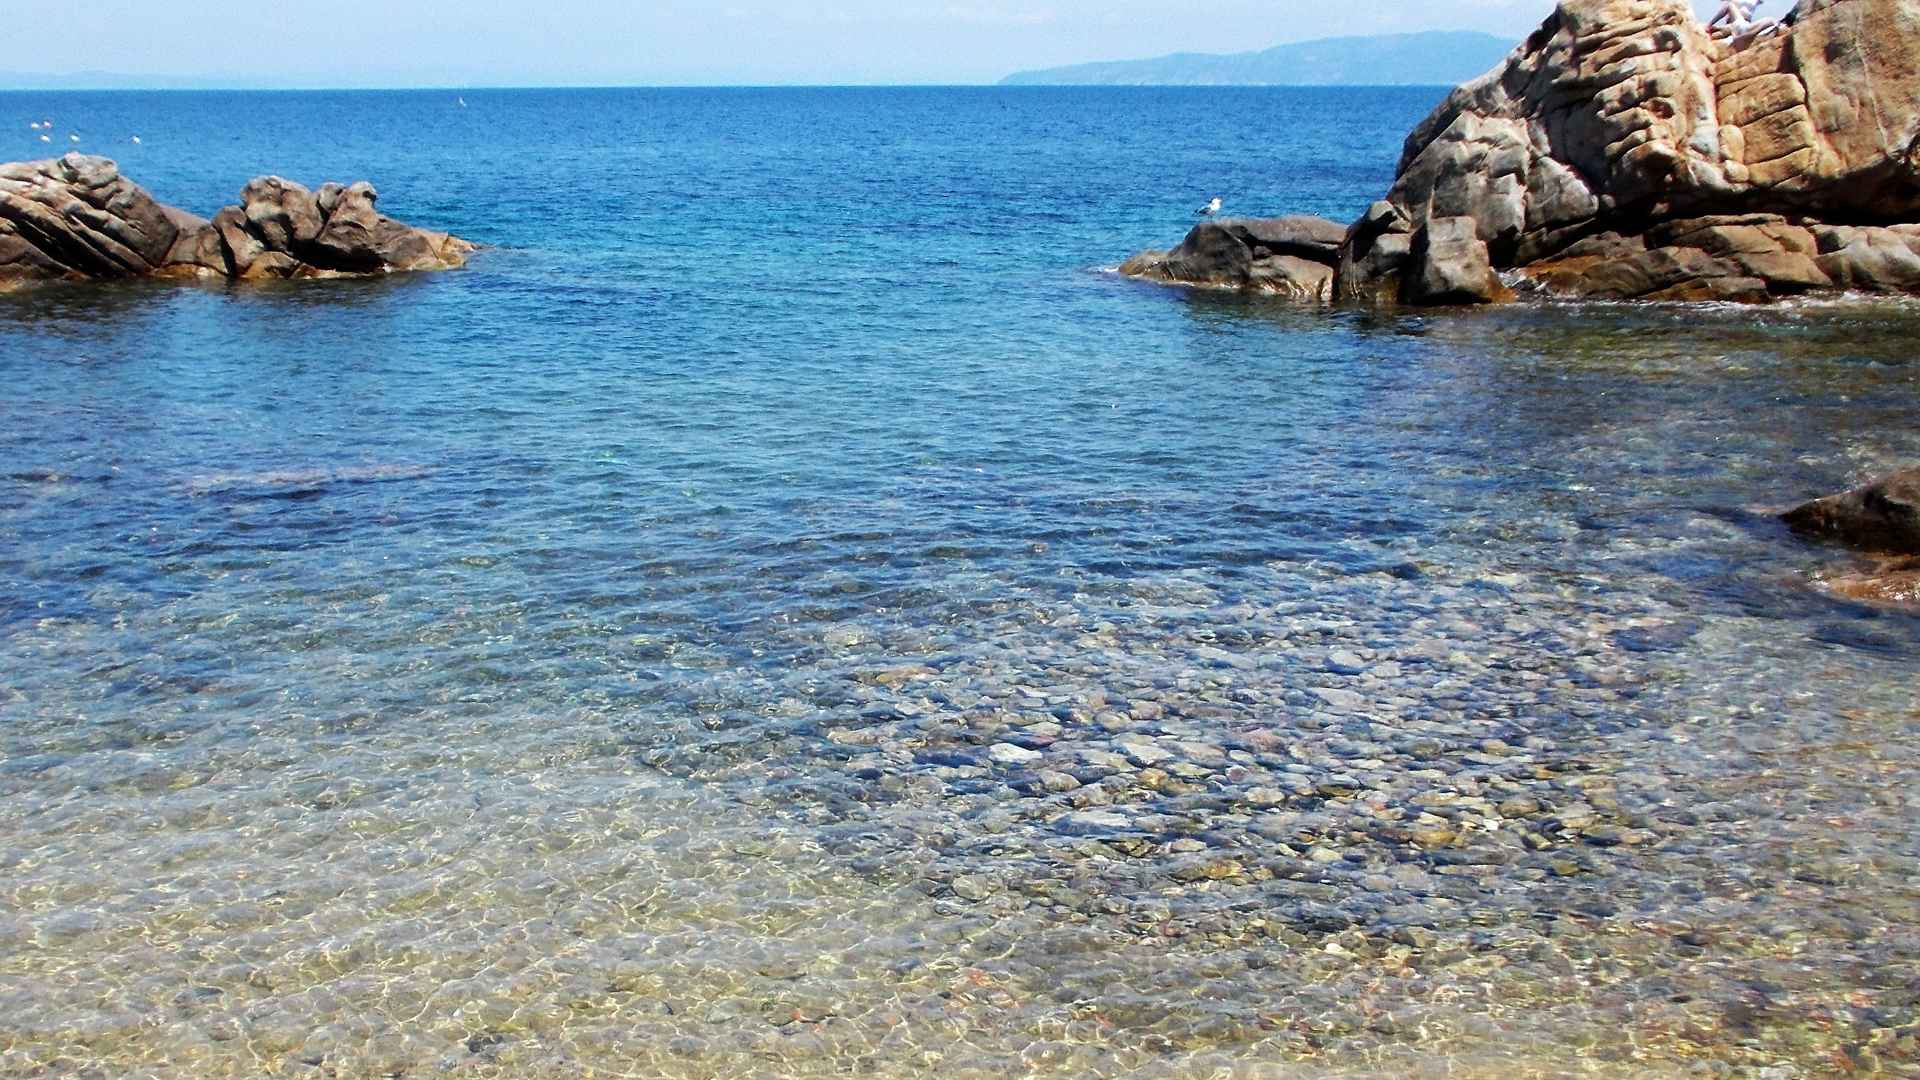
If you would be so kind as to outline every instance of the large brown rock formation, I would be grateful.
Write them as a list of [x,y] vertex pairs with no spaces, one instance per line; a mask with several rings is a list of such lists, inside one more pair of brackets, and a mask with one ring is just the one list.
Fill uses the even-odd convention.
[[0,165],[0,283],[32,279],[200,276],[233,278],[310,277],[461,267],[473,244],[446,234],[410,227],[376,213],[377,192],[367,183],[323,185],[317,192],[278,177],[261,177],[241,191],[241,205],[224,208],[210,221],[159,203],[104,158],[72,153],[58,159]]
[[1480,269],[1486,266],[1523,291],[1605,298],[1757,300],[1818,290],[1920,291],[1920,0],[1804,0],[1791,26],[1739,48],[1705,35],[1687,0],[1566,0],[1498,69],[1457,89],[1407,137],[1393,188],[1350,228],[1336,261],[1335,295],[1342,299],[1448,303],[1500,300],[1506,291]]

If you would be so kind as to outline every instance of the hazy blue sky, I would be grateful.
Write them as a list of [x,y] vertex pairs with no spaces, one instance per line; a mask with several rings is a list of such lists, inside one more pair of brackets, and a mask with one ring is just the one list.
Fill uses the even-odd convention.
[[1482,29],[1519,39],[1552,9],[1551,0],[976,0],[532,0],[338,0],[314,5],[238,0],[0,0],[0,71],[58,73],[92,71],[205,78],[274,80],[306,85],[420,86],[601,84],[991,82],[1015,70],[1089,61],[1145,57],[1177,51],[1233,52],[1328,36],[1426,29]]

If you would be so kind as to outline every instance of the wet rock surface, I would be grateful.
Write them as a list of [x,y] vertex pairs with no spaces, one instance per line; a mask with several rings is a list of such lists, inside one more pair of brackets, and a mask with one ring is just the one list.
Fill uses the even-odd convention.
[[146,191],[120,174],[114,161],[75,152],[58,159],[0,165],[0,283],[39,279],[163,277],[275,278],[335,276],[459,268],[474,245],[444,233],[410,227],[379,214],[374,207],[377,194],[370,184],[326,184],[317,193],[278,177],[259,177],[241,190],[241,204],[223,209],[210,221],[156,202]]
[[1842,596],[1868,603],[1920,610],[1920,503],[1920,467],[1891,474],[1849,492],[1813,500],[1782,515],[1782,519],[1798,534],[1844,546],[1871,556],[1862,565],[1823,576],[1825,587]]
[[1783,519],[1798,533],[1836,542],[1864,551],[1902,555],[1920,555],[1920,468],[1912,468],[1886,476],[1849,492],[1814,500],[1783,514]]
[[1882,561],[1865,569],[1833,575],[1825,579],[1826,586],[1838,595],[1870,604],[1883,605],[1906,610],[1920,611],[1920,558],[1909,557]]

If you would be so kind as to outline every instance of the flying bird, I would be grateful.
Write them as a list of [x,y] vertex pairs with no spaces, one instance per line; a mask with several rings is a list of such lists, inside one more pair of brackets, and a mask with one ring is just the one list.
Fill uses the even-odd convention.
[[137,136],[133,136],[131,139],[132,142],[137,144],[141,142],[140,138]]
[[76,135],[70,135],[70,140],[73,142],[77,142],[81,141],[80,136]]
[[1209,217],[1216,213],[1221,209],[1222,201],[1219,197],[1215,197],[1207,204],[1195,210],[1195,214],[1204,217]]
[[42,135],[41,137],[41,141],[46,142],[51,142],[50,136]]

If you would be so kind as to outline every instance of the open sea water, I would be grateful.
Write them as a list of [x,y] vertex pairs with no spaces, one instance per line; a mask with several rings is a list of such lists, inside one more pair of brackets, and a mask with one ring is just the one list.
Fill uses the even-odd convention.
[[1537,305],[1441,312],[1335,310],[1122,280],[1110,268],[1141,247],[1172,245],[1212,195],[1232,213],[1355,216],[1389,185],[1400,142],[1439,89],[1028,89],[0,94],[0,158],[104,152],[163,201],[209,215],[255,174],[375,183],[389,215],[489,244],[464,271],[353,282],[42,284],[0,295],[0,1077],[1760,1077],[1920,1074],[1917,619],[1835,598],[1821,583],[1861,564],[1787,535],[1774,511],[1920,459],[1920,311],[1856,300],[1755,309]]

